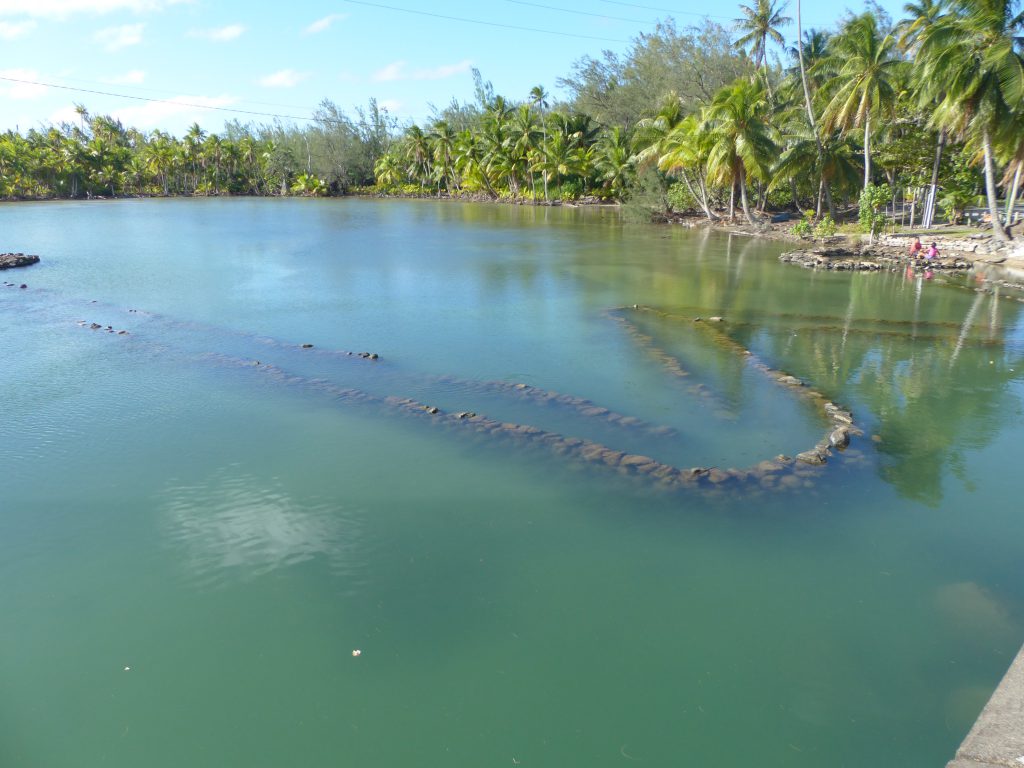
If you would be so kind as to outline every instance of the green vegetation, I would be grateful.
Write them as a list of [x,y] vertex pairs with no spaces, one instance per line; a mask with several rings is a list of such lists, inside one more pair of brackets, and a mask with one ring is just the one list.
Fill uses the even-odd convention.
[[[862,224],[874,234],[898,207],[901,223],[913,226],[934,196],[949,219],[958,221],[966,206],[984,196],[995,235],[1006,238],[1004,222],[1019,192],[1024,153],[1024,19],[1020,0],[925,0],[905,6],[906,18],[895,24],[880,9],[848,16],[833,31],[801,30],[799,1],[795,7],[799,44],[784,51],[789,67],[768,52],[785,41],[781,30],[792,23],[777,0],[753,0],[730,30],[711,21],[680,30],[669,20],[636,40],[627,54],[581,59],[559,83],[571,95],[567,103],[554,103],[541,85],[517,101],[500,95],[475,71],[475,100],[436,109],[426,125],[399,125],[373,102],[353,119],[325,101],[308,127],[230,125],[218,137],[194,127],[180,139],[157,132],[145,134],[81,110],[81,124],[0,136],[0,198],[38,198],[95,195],[345,194],[355,188],[405,195],[465,195],[538,203],[582,198],[624,202],[645,218],[689,211],[713,220],[742,216],[752,224],[780,207],[814,212],[796,227],[821,238],[834,229],[841,212],[859,204]],[[1006,207],[997,202],[1001,186]]]

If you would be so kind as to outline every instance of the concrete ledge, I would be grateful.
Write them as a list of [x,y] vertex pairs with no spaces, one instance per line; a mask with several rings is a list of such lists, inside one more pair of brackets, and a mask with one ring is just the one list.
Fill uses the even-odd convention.
[[1022,648],[957,752],[954,760],[948,764],[946,768],[1022,768],[1024,764],[1024,648]]

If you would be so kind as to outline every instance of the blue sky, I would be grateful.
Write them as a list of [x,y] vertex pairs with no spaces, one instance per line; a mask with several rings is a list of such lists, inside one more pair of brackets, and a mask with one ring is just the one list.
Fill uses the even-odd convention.
[[[429,104],[446,105],[451,99],[470,100],[473,93],[471,68],[477,67],[498,92],[512,99],[524,98],[532,86],[541,84],[559,98],[555,79],[568,73],[573,62],[585,55],[598,56],[603,49],[625,52],[635,35],[652,30],[657,20],[673,17],[679,26],[701,23],[704,15],[727,26],[739,15],[737,2],[715,3],[696,0],[530,0],[434,0],[428,4],[414,0],[295,0],[291,3],[232,0],[0,0],[0,107],[0,130],[21,129],[77,119],[72,105],[82,103],[93,113],[110,114],[142,130],[162,129],[179,135],[195,120],[207,130],[219,131],[227,119],[268,123],[274,118],[244,111],[307,118],[324,97],[348,112],[374,97],[396,117],[421,121],[429,115]],[[844,8],[863,10],[858,3],[803,2],[804,27],[833,27]],[[898,17],[902,2],[883,0],[880,5]],[[122,98],[83,91],[100,91],[138,98]],[[202,106],[243,111],[236,113],[206,109]],[[785,31],[795,39],[795,24]]]

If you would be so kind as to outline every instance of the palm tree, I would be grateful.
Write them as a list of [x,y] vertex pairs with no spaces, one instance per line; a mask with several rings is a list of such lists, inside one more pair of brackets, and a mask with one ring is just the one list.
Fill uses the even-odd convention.
[[604,134],[597,143],[597,158],[595,162],[595,167],[605,188],[616,196],[620,196],[627,186],[632,166],[629,138],[620,126],[614,126],[611,130]]
[[653,117],[641,119],[637,124],[633,140],[637,165],[644,166],[656,161],[668,151],[665,143],[683,120],[685,115],[681,99],[675,92],[669,92],[658,111]]
[[374,166],[374,172],[377,184],[384,189],[390,189],[398,186],[402,181],[402,170],[399,160],[393,155],[388,153],[381,156],[376,162]]
[[444,119],[436,121],[432,127],[429,137],[433,146],[433,160],[437,172],[446,185],[450,195],[452,190],[451,185],[454,179],[454,156],[456,133],[449,123]]
[[516,168],[522,168],[529,171],[530,192],[531,200],[536,201],[534,184],[535,174],[532,168],[531,157],[538,148],[538,141],[542,135],[538,130],[529,104],[523,104],[514,114],[510,122],[509,129],[510,151]]
[[920,0],[916,3],[912,2],[905,4],[903,9],[906,16],[896,27],[900,32],[899,44],[905,50],[913,49],[924,30],[933,24],[940,16],[944,10],[946,0]]
[[755,224],[747,201],[747,182],[751,179],[765,179],[775,149],[766,119],[767,103],[759,83],[741,79],[717,92],[706,112],[706,123],[711,133],[711,144],[708,161],[711,176],[721,181],[739,186],[743,211],[748,223]]
[[863,125],[864,135],[864,187],[871,181],[870,143],[872,115],[880,115],[891,111],[896,99],[896,85],[902,63],[896,55],[896,40],[890,35],[881,36],[874,14],[866,13],[849,20],[839,35],[832,39],[832,53],[822,64],[831,77],[823,87],[830,99],[823,113],[823,128],[826,133],[836,128],[846,131]]
[[767,71],[767,44],[769,39],[780,45],[784,45],[784,39],[778,28],[792,22],[791,18],[782,15],[787,3],[783,2],[781,6],[777,6],[777,0],[756,0],[756,4],[749,6],[739,5],[744,18],[733,20],[737,30],[743,34],[735,42],[737,47],[749,49],[749,55],[756,68],[763,73],[768,91],[769,98],[774,99]]
[[[908,3],[904,5],[904,12],[908,16],[896,26],[900,32],[899,45],[906,51],[917,51],[924,31],[931,27],[945,10],[946,0],[920,0],[916,3]],[[926,228],[930,228],[935,205],[941,159],[947,137],[945,129],[939,129],[930,186],[926,202],[926,209],[923,215],[923,222]]]
[[[713,138],[705,122],[700,120],[694,115],[690,115],[674,127],[661,143],[664,153],[658,160],[658,168],[667,173],[678,173],[692,196],[701,206],[710,222],[719,217],[712,212],[706,181],[709,170],[708,166]],[[694,176],[692,182],[690,176],[691,172]]]
[[[540,84],[532,88],[530,92],[530,104],[539,108],[540,114],[540,119],[542,131],[542,138],[541,151],[543,152],[547,144],[546,121],[545,112],[548,106],[548,94]],[[546,203],[548,200],[548,187],[547,176],[545,173],[544,178],[544,197]]]
[[426,134],[417,125],[413,124],[406,130],[405,139],[405,158],[408,163],[407,174],[421,186],[426,186],[430,178],[430,167],[432,151]]
[[932,119],[933,124],[960,136],[977,140],[982,147],[986,190],[994,235],[1003,240],[1009,239],[1000,219],[996,196],[995,146],[1016,123],[1014,116],[1019,114],[1024,96],[1024,62],[1019,51],[1019,35],[1024,25],[1024,14],[1015,14],[1016,0],[953,0],[948,12],[941,15],[920,34],[918,61],[922,99],[933,100],[937,103]]
[[[813,48],[806,50],[804,36],[802,32],[801,11],[801,0],[797,0],[796,7],[797,34],[798,38],[796,48],[801,82],[810,131],[813,135],[816,147],[817,159],[819,167],[824,167],[824,150],[819,132],[819,128],[812,105],[810,89],[807,74],[806,53],[813,53]],[[830,212],[834,219],[833,201],[829,184],[822,175],[819,186],[827,201]],[[813,29],[812,29],[806,42],[812,44],[819,41]],[[818,207],[820,212],[820,203]]]

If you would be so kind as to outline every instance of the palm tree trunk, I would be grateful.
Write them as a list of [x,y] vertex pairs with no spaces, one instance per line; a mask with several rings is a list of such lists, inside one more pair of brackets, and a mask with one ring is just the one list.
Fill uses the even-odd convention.
[[[803,55],[803,42],[801,20],[801,1],[797,0],[796,7],[797,29],[798,27],[797,50],[806,110],[811,130],[815,138],[818,166],[823,169],[824,150],[818,130],[812,106]],[[830,214],[834,220],[835,216],[829,183],[822,174],[820,181],[827,201]],[[818,211],[819,218],[821,213],[819,200]]]
[[[936,149],[935,160],[934,160],[929,193],[926,199],[922,219],[923,225],[927,228],[931,227],[934,211],[934,201],[937,194],[937,184],[942,154],[947,137],[945,130],[943,128],[939,133]],[[931,201],[930,206],[927,201]]]
[[796,182],[795,178],[791,177],[790,180],[790,184],[793,203],[797,211],[802,214],[803,212],[799,202],[798,195],[798,191]]
[[1022,169],[1024,162],[1018,159],[1016,169],[1010,192],[1007,197],[1007,203],[1005,217],[1005,223],[1009,226],[1013,220],[1014,208],[1021,181]]
[[870,182],[871,175],[870,160],[870,112],[867,112],[865,118],[864,141],[864,188],[866,189]]
[[714,222],[714,218],[709,208],[703,188],[699,195],[692,185],[685,170],[680,169],[680,174],[691,195],[698,201],[710,222]]
[[746,189],[745,170],[740,173],[739,182],[740,194],[742,207],[745,217],[751,225],[755,225],[755,222],[751,214],[749,209]]
[[992,223],[993,234],[1000,240],[1006,241],[1010,239],[1000,220],[1000,212],[998,208],[995,178],[992,143],[988,128],[986,126],[982,132],[982,137],[984,153],[985,184]]
[[[546,125],[544,118],[543,112],[541,112],[542,128],[542,153],[546,163],[547,157],[547,148]],[[544,199],[547,203],[549,199],[548,192],[548,177],[546,171],[543,175],[544,185]]]

